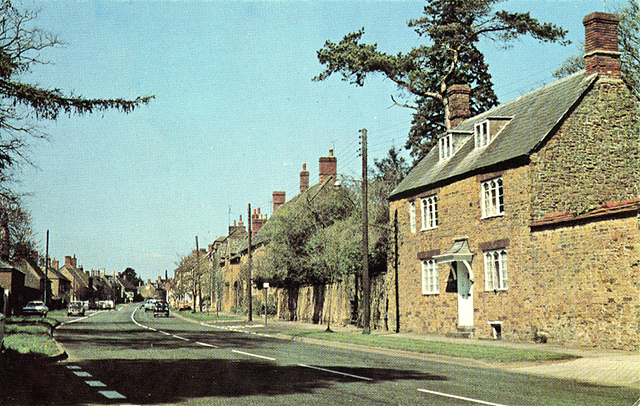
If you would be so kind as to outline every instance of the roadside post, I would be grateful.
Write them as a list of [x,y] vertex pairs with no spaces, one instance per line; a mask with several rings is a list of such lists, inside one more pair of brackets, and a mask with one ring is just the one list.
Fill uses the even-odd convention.
[[264,300],[265,320],[265,327],[267,326],[268,310],[268,303],[267,298],[268,300],[268,294],[269,282],[264,282],[263,284],[264,296]]

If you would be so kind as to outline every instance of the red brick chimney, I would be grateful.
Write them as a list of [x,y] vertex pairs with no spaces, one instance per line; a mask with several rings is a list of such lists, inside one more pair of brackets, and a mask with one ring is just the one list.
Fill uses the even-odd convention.
[[306,167],[306,163],[303,163],[302,171],[300,173],[300,192],[302,193],[308,189],[309,187],[309,171],[307,171]]
[[261,228],[266,222],[267,221],[266,216],[261,215],[260,210],[260,208],[256,208],[258,209],[254,209],[254,212],[252,216],[252,236],[255,237]]
[[333,181],[330,183],[333,184],[337,179],[337,158],[333,156],[333,150],[330,148],[328,157],[319,157],[319,182],[323,183],[328,177],[333,176]]
[[449,106],[449,112],[450,128],[454,128],[464,120],[470,116],[470,88],[468,85],[454,84],[447,89],[447,95]]
[[51,268],[57,270],[59,269],[59,261],[54,258],[51,261]]
[[272,193],[273,209],[273,213],[275,213],[279,207],[285,204],[286,198],[286,192],[284,191],[275,191]]
[[72,260],[71,256],[65,256],[65,266],[71,267],[72,265],[72,261],[70,260]]
[[614,79],[621,79],[620,60],[621,53],[618,50],[618,35],[617,28],[620,20],[617,15],[599,12],[595,12],[586,16],[583,20],[583,24],[585,28],[585,57],[584,55],[585,67],[587,76],[596,73],[602,76]]

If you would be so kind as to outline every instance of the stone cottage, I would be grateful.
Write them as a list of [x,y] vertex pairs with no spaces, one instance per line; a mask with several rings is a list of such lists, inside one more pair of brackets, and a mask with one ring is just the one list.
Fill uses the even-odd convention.
[[[398,305],[401,330],[520,340],[541,340],[579,346],[627,349],[640,349],[640,237],[639,226],[640,134],[638,124],[638,104],[621,78],[617,36],[618,16],[594,12],[584,18],[586,48],[585,69],[474,117],[468,117],[469,87],[451,86],[450,95],[453,129],[440,137],[437,145],[416,166],[389,196],[392,219],[397,211],[399,225],[398,294],[389,294],[390,309]],[[389,286],[394,286],[393,274],[388,273]]]

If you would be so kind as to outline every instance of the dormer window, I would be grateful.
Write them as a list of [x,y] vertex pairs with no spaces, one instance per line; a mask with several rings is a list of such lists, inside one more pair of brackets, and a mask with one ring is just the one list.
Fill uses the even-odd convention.
[[484,121],[475,125],[475,144],[476,148],[480,148],[484,147],[488,145],[491,139],[490,135],[490,131],[489,120]]
[[439,139],[439,161],[445,160],[449,158],[453,155],[453,148],[452,135],[453,134],[449,133],[443,137]]

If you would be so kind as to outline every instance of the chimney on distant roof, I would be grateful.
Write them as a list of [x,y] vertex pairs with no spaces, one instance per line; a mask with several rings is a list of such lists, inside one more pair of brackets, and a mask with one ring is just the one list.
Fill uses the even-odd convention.
[[256,209],[255,208],[252,217],[252,237],[256,236],[258,232],[266,222],[267,220],[266,216],[261,215],[260,211],[260,207]]
[[246,236],[246,231],[244,225],[242,221],[242,216],[240,215],[239,223],[237,225],[235,220],[234,219],[234,224],[233,226],[229,226],[229,236],[233,238],[240,238]]
[[454,128],[464,120],[470,116],[470,89],[469,85],[455,84],[448,87],[447,92],[450,128]]
[[272,193],[273,209],[273,213],[275,213],[279,207],[285,204],[286,198],[286,192],[284,191],[275,191]]
[[583,24],[585,28],[585,53],[584,60],[587,77],[595,72],[602,76],[614,79],[621,79],[620,60],[621,53],[618,50],[618,32],[617,30],[620,19],[617,15],[599,12],[595,12],[586,16],[583,20]]
[[309,187],[309,171],[307,171],[306,167],[306,163],[303,163],[302,171],[300,173],[300,192],[302,193],[308,189]]
[[322,183],[331,176],[334,178],[331,184],[334,184],[337,179],[337,158],[333,156],[333,149],[329,149],[329,157],[319,157],[319,182]]

